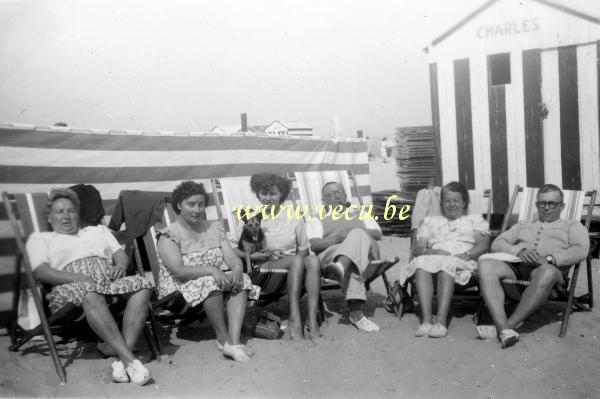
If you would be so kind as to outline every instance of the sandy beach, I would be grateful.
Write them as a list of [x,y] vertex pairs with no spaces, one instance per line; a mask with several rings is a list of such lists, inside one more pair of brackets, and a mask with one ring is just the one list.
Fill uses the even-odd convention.
[[[380,333],[362,334],[348,322],[347,309],[340,291],[328,291],[324,296],[328,312],[328,322],[321,327],[325,337],[317,341],[290,342],[287,336],[275,341],[248,338],[248,344],[257,352],[250,362],[240,363],[226,360],[216,348],[214,335],[208,323],[196,323],[184,326],[161,325],[160,335],[164,353],[160,362],[151,361],[144,341],[140,340],[139,353],[154,377],[154,382],[142,387],[131,384],[116,384],[111,382],[109,373],[111,360],[101,357],[92,343],[74,341],[59,345],[61,359],[70,363],[66,370],[69,383],[60,385],[45,343],[29,343],[18,353],[8,352],[9,337],[0,336],[0,358],[2,374],[0,378],[0,397],[107,397],[304,398],[599,398],[600,386],[596,370],[600,348],[599,314],[597,308],[591,313],[572,314],[566,338],[559,338],[561,304],[546,305],[521,327],[521,341],[511,348],[502,350],[497,342],[478,339],[472,317],[476,308],[474,303],[455,303],[448,336],[443,339],[415,338],[413,334],[419,323],[415,313],[408,313],[400,320],[382,308],[385,290],[380,279],[370,288],[367,312],[381,327]],[[393,163],[371,163],[371,183],[373,191],[398,188]],[[399,256],[402,262],[387,273],[391,281],[396,279],[399,267],[408,259],[409,238],[384,237],[381,244],[384,257]],[[286,298],[268,308],[284,317],[288,316]],[[600,263],[596,258],[593,265],[594,278],[599,282]],[[585,273],[581,273],[578,285],[580,292],[587,283]]]

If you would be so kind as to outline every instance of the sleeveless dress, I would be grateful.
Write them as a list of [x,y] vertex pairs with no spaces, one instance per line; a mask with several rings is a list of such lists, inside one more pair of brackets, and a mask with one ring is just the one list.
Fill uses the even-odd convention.
[[[171,225],[157,233],[157,240],[163,237],[172,241],[179,247],[184,267],[200,267],[209,266],[218,267],[225,272],[229,270],[224,261],[220,242],[228,240],[221,222],[212,222],[199,240],[193,241],[183,239],[177,235]],[[200,304],[214,291],[223,291],[212,276],[205,276],[185,281],[177,279],[164,265],[159,254],[159,262],[160,268],[158,289],[160,299],[176,291],[180,291],[188,304],[193,307]],[[243,273],[243,289],[248,291],[248,299],[253,300],[259,299],[260,287],[253,285],[248,275]],[[230,291],[234,294],[238,291]]]

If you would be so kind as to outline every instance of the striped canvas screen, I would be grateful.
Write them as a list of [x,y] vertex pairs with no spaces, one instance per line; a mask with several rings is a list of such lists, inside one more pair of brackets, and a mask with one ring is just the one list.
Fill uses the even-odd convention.
[[[47,192],[54,187],[65,187],[79,183],[93,184],[101,193],[109,216],[120,191],[126,189],[169,192],[182,180],[203,181],[207,191],[211,191],[210,178],[247,176],[259,172],[290,173],[300,171],[351,170],[356,174],[361,194],[370,195],[369,166],[364,140],[252,136],[222,136],[187,134],[166,135],[158,134],[97,133],[89,131],[10,125],[0,126],[0,190],[12,193]],[[0,325],[5,321],[11,301],[11,280],[14,270],[15,245],[4,209],[0,207]]]

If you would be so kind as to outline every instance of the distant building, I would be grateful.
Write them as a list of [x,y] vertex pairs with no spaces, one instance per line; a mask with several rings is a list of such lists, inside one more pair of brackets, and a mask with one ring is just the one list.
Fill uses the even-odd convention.
[[[222,125],[217,125],[213,127],[210,131],[211,134],[227,135],[231,135],[235,133],[241,133],[241,124],[224,124]],[[267,127],[267,125],[252,125],[248,127],[248,132],[255,133],[259,133],[264,134]]]
[[265,129],[265,133],[276,136],[288,135],[303,136],[313,136],[313,130],[310,126],[303,122],[297,121],[274,121]]

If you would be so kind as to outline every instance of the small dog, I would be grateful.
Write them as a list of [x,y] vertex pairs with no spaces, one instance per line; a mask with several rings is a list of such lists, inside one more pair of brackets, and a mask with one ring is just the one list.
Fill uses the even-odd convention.
[[245,254],[245,269],[247,273],[252,269],[252,265],[250,256],[252,253],[259,252],[265,248],[265,238],[261,226],[262,214],[258,213],[253,218],[247,218],[247,216],[242,216],[242,221],[244,222],[244,226],[241,237],[238,244],[238,248]]

